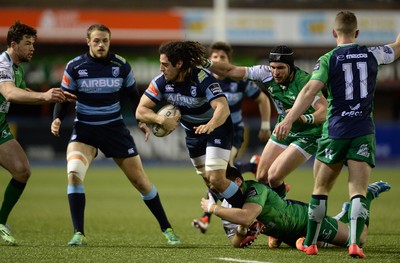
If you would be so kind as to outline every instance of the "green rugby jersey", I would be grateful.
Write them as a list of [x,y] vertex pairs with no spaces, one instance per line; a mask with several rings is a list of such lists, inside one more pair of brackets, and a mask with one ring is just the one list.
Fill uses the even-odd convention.
[[284,200],[275,192],[263,184],[250,180],[246,180],[243,184],[243,191],[246,197],[246,203],[255,203],[261,206],[262,210],[260,214],[257,218],[260,221],[265,224],[265,234],[277,238],[287,244],[294,245],[297,239],[305,235],[306,234],[308,214],[308,204],[290,200]]
[[[270,98],[273,102],[277,111],[278,115],[277,123],[281,122],[286,115],[286,110],[291,109],[298,95],[310,78],[310,74],[298,68],[296,70],[293,80],[286,86],[278,84],[275,82],[270,69],[268,65],[256,65],[258,66],[247,67],[247,79],[260,82],[268,93]],[[315,125],[305,124],[298,121],[295,121],[292,126],[291,132],[300,137],[302,136],[315,135],[319,136],[321,134],[322,124]],[[309,114],[315,112],[315,110],[311,105],[306,111],[305,114]],[[321,92],[318,96],[323,96]]]

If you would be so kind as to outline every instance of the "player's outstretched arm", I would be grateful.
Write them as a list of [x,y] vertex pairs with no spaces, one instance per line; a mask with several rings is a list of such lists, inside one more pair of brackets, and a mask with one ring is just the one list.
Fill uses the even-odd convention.
[[76,100],[76,96],[68,92],[64,92],[61,88],[52,88],[45,92],[36,92],[28,90],[29,91],[15,87],[14,82],[7,82],[9,81],[0,83],[0,92],[6,100],[13,103],[24,104],[40,104],[59,103],[68,101],[72,101]]
[[201,202],[201,206],[204,212],[212,213],[222,219],[226,220],[235,224],[239,224],[245,227],[249,227],[255,220],[262,210],[262,208],[259,204],[253,203],[245,203],[242,208],[229,208],[223,207],[214,203],[210,203],[210,199],[202,198]]
[[202,66],[207,69],[220,76],[228,77],[234,80],[242,80],[245,78],[246,74],[246,67],[237,66],[226,62],[214,62],[208,59],[205,59]]

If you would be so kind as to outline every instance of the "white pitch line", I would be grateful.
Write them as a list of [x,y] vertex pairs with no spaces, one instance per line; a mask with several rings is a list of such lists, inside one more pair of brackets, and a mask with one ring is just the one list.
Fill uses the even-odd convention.
[[273,262],[260,261],[250,260],[246,260],[231,258],[213,258],[215,259],[223,261],[235,262],[248,263],[271,263]]

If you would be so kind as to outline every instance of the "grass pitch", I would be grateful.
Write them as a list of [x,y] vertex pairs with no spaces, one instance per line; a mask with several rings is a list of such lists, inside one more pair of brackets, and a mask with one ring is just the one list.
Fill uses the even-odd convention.
[[[115,166],[100,166],[94,162],[85,179],[86,203],[85,225],[88,247],[68,247],[67,243],[72,236],[72,228],[66,191],[66,167],[45,167],[33,166],[31,179],[20,201],[14,209],[8,221],[19,244],[13,248],[0,244],[0,262],[193,262],[250,262],[254,263],[271,262],[353,262],[345,248],[336,248],[320,249],[318,256],[310,256],[283,245],[278,249],[268,249],[266,236],[262,236],[248,249],[236,249],[232,248],[221,226],[220,218],[213,217],[211,226],[204,236],[191,227],[192,219],[201,217],[200,198],[205,195],[205,185],[190,166],[165,167],[144,165],[151,180],[156,186],[170,221],[183,243],[180,247],[171,247],[167,245],[155,219],[142,201],[138,192],[133,188],[120,170]],[[391,190],[372,202],[371,209],[371,221],[367,243],[364,250],[367,257],[364,262],[399,262],[400,210],[397,203],[400,198],[400,180],[398,167],[374,169],[371,181],[384,180],[393,185]],[[304,167],[291,174],[286,181],[292,186],[288,198],[309,202],[313,177],[311,168]],[[328,214],[333,215],[340,211],[341,204],[348,199],[347,183],[347,171],[345,168],[329,198]],[[9,179],[8,172],[0,170],[0,190],[1,196]],[[252,174],[245,174],[245,179],[252,179]]]

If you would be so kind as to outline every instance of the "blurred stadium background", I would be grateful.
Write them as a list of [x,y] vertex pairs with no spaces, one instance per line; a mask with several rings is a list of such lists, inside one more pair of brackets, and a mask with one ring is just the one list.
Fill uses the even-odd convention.
[[[87,51],[85,40],[85,33],[88,26],[94,23],[104,23],[112,29],[112,42],[111,51],[122,55],[131,62],[141,91],[145,89],[152,78],[159,73],[158,50],[159,44],[166,40],[184,39],[198,41],[206,45],[216,40],[225,40],[234,47],[234,64],[247,66],[267,62],[267,54],[273,46],[283,44],[291,46],[295,51],[296,65],[310,72],[318,57],[335,46],[335,42],[331,35],[331,29],[335,14],[341,10],[352,10],[358,15],[360,32],[359,43],[370,45],[393,42],[399,32],[400,24],[399,10],[400,1],[392,0],[290,0],[286,1],[270,0],[210,0],[196,1],[192,0],[144,1],[100,0],[95,2],[84,0],[54,1],[40,0],[28,0],[10,1],[0,0],[2,8],[0,12],[0,50],[6,50],[6,33],[10,25],[19,20],[38,29],[38,38],[35,55],[31,63],[25,65],[28,86],[36,90],[44,90],[58,86],[66,63],[76,56]],[[13,104],[8,118],[19,141],[26,150],[31,161],[50,161],[63,160],[67,142],[71,131],[72,116],[63,122],[61,138],[53,138],[50,132],[53,105],[39,106],[23,106]],[[380,72],[375,104],[375,118],[377,125],[377,152],[378,164],[396,164],[396,160],[400,160],[400,102],[400,61],[382,68]],[[143,137],[135,127],[135,121],[131,112],[126,109],[124,113],[131,128],[144,161],[163,160],[168,162],[187,160],[183,130],[178,130],[164,139],[152,137],[150,143],[144,143]],[[249,101],[245,101],[243,112],[246,119],[247,130],[245,146],[239,159],[246,159],[255,153],[260,153],[264,145],[260,144],[257,139],[259,125],[257,107]],[[276,119],[276,112],[273,110],[273,123]]]

